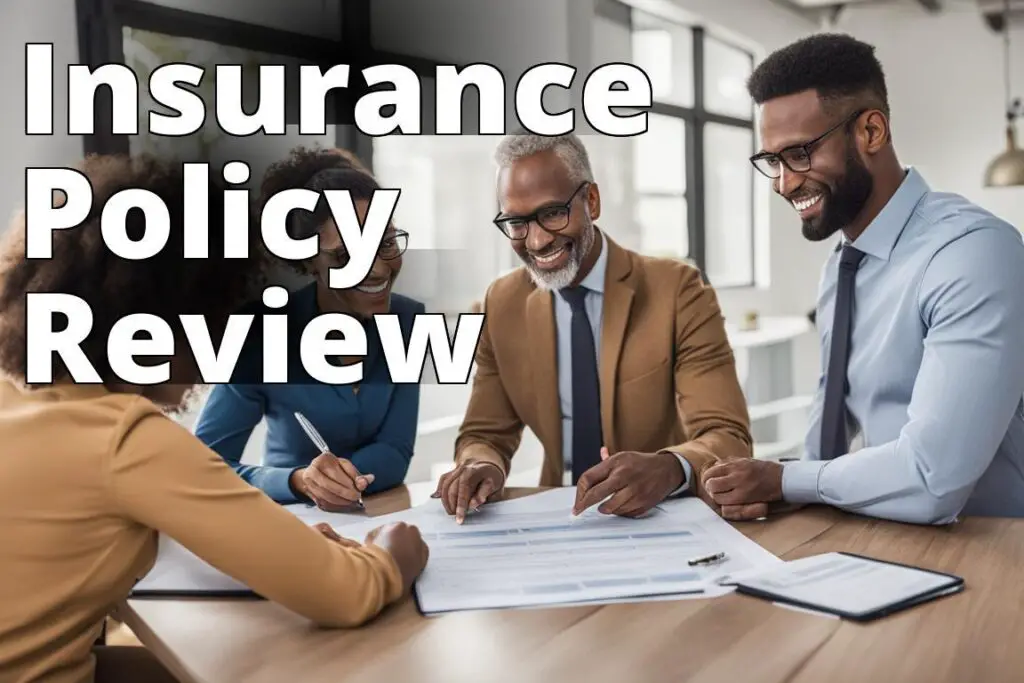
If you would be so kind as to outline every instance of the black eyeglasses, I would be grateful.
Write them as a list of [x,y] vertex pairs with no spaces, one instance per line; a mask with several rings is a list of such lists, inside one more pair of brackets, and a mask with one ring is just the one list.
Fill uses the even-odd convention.
[[500,231],[508,238],[514,240],[521,240],[527,237],[530,223],[536,222],[540,227],[549,232],[558,232],[568,227],[572,203],[583,189],[589,185],[589,181],[584,181],[564,204],[551,204],[540,208],[526,216],[512,216],[502,217],[500,211],[493,221]]
[[835,131],[852,121],[868,110],[858,110],[812,140],[803,144],[788,147],[777,153],[765,152],[758,153],[751,157],[750,161],[757,170],[765,176],[771,179],[778,179],[781,175],[783,165],[790,171],[796,173],[804,173],[811,170],[811,156],[813,148]]
[[[396,230],[391,233],[385,234],[377,251],[377,257],[388,261],[396,259],[407,250],[409,233],[401,230]],[[333,250],[323,250],[319,252],[321,256],[325,257],[331,262],[332,267],[341,268],[349,263],[350,257],[346,248],[343,246]]]

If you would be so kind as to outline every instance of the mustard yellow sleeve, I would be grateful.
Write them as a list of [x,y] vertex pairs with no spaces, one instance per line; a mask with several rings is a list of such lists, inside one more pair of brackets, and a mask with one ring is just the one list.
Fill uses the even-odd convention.
[[390,553],[378,547],[345,548],[325,538],[243,480],[220,457],[182,427],[156,411],[154,405],[142,398],[133,402],[112,445],[109,458],[110,488],[118,509],[129,519],[164,533],[219,570],[240,581],[268,600],[275,601],[325,627],[356,627],[376,616],[385,606],[399,599],[403,589],[400,573]]

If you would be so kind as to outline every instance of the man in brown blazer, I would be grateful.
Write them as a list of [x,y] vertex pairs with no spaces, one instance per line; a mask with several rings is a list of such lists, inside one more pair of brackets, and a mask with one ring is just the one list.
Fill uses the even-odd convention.
[[689,491],[709,500],[702,489],[702,472],[719,461],[751,457],[749,418],[716,297],[694,268],[678,260],[645,257],[617,245],[596,227],[602,200],[584,147],[577,136],[511,135],[497,149],[499,214],[495,222],[526,266],[493,282],[482,304],[486,317],[479,342],[471,399],[455,446],[456,468],[442,477],[435,494],[458,522],[502,488],[526,425],[544,445],[541,486],[577,485],[575,514],[611,496],[599,509],[603,513],[637,517],[665,499]]

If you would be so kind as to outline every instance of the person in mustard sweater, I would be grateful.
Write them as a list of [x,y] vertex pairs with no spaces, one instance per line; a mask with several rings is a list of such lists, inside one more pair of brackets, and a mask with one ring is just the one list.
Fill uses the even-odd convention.
[[[261,269],[257,259],[223,259],[223,187],[209,186],[209,260],[183,259],[184,198],[182,169],[147,157],[90,157],[79,167],[93,187],[93,209],[81,226],[52,232],[53,259],[25,259],[25,218],[17,217],[0,246],[0,463],[0,681],[11,682],[174,681],[145,649],[95,646],[106,617],[155,563],[158,532],[165,533],[208,562],[256,591],[324,627],[361,626],[406,593],[427,562],[428,551],[415,527],[398,524],[379,528],[360,543],[309,527],[257,489],[244,482],[224,460],[166,414],[179,408],[199,376],[177,314],[204,314],[216,341],[229,315],[246,299]],[[60,354],[53,354],[53,384],[28,386],[26,310],[29,292],[71,293],[87,302],[93,312],[92,331],[79,347],[103,383],[76,385]],[[114,257],[101,240],[100,214],[108,197],[125,188],[143,188],[155,194],[168,206],[171,228],[168,243],[158,256],[140,262]],[[176,336],[174,357],[139,359],[143,365],[170,360],[171,384],[133,387],[118,377],[108,360],[107,339],[115,321],[135,313],[155,314],[169,323]],[[141,211],[128,214],[127,234],[136,240],[144,232]]]

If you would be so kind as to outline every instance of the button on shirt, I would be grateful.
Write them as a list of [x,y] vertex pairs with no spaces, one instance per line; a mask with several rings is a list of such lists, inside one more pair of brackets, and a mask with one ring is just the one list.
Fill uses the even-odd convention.
[[[918,171],[910,169],[897,192],[852,246],[865,253],[856,276],[846,404],[849,439],[860,433],[863,448],[822,462],[820,452],[824,375],[812,407],[803,461],[784,464],[783,497],[793,503],[823,503],[867,515],[914,523],[949,523],[961,514],[1024,517],[1024,244],[1020,231],[959,196],[931,191]],[[838,250],[823,269],[817,314],[822,346],[822,368],[827,367],[837,282]]]
[[[572,485],[572,381],[571,332],[572,308],[561,296],[553,296],[557,343],[558,392],[560,400],[564,472],[563,485]],[[584,301],[584,305],[593,333],[597,358],[601,357],[601,334],[605,280],[607,265],[607,241],[602,235],[600,255],[592,268],[579,285],[587,290]],[[684,470],[685,480],[682,486],[670,495],[678,495],[688,490],[692,472],[688,462],[681,456],[676,454]],[[610,410],[612,406],[602,406],[602,412]]]

